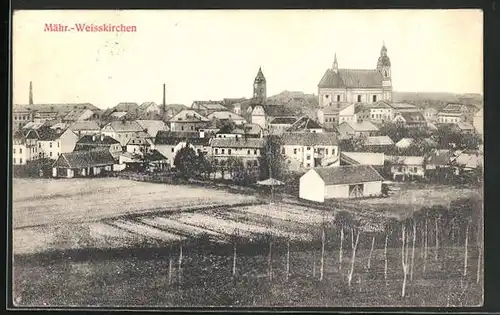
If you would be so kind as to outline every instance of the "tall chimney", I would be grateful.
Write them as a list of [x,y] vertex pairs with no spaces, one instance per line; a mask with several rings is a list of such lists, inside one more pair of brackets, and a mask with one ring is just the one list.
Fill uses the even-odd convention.
[[162,103],[163,115],[164,115],[166,111],[166,85],[164,82],[163,87],[163,105]]
[[33,105],[33,96],[32,81],[30,81],[29,88],[29,105]]

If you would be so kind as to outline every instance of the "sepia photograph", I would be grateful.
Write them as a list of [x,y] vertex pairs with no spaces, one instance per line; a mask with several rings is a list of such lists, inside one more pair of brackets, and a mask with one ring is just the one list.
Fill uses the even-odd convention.
[[12,278],[12,305],[22,308],[79,308],[314,307],[476,307],[484,305],[483,11],[474,9],[434,10],[17,10],[12,15],[12,101],[10,107],[11,218]]

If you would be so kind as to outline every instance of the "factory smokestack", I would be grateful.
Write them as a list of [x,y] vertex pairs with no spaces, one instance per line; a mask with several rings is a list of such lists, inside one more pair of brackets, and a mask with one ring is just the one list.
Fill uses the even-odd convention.
[[30,81],[29,90],[29,105],[33,105],[33,94],[32,81]]

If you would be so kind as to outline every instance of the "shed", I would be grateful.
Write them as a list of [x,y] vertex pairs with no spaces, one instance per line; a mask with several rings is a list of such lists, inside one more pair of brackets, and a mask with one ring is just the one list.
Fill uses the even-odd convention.
[[52,173],[53,177],[65,177],[69,178],[76,177],[82,177],[96,175],[100,174],[103,170],[112,171],[115,161],[109,150],[99,149],[100,150],[82,151],[76,151],[69,153],[62,153],[52,166]]
[[323,202],[327,199],[340,198],[350,198],[373,197],[382,195],[382,184],[383,178],[371,165],[351,165],[328,168],[315,168],[308,171],[300,178],[299,191],[299,198],[319,202]]

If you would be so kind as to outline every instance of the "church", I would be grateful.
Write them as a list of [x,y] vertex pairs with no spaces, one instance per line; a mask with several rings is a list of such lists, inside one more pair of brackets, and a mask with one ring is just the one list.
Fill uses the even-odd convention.
[[391,67],[391,63],[387,53],[387,47],[383,44],[377,64],[376,69],[339,69],[337,59],[335,54],[334,60],[332,68],[327,69],[318,85],[318,99],[320,107],[325,107],[335,103],[374,103],[382,100],[387,101],[392,101]]

